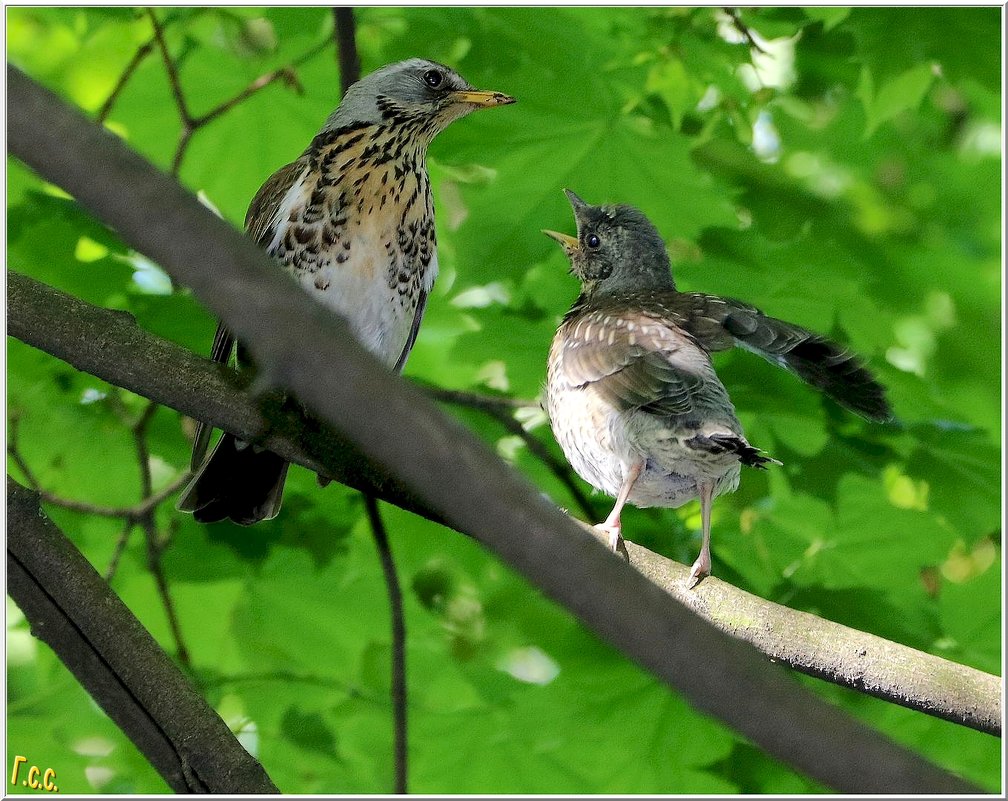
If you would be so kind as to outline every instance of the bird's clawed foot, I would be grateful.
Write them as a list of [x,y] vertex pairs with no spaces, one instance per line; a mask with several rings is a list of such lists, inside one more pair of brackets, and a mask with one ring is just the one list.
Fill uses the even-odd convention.
[[595,525],[594,528],[599,531],[606,534],[608,538],[608,547],[615,553],[619,553],[619,547],[622,542],[621,527],[620,522],[612,523],[607,521]]
[[686,582],[687,589],[692,589],[696,587],[702,579],[709,575],[711,571],[711,561],[709,551],[704,550],[698,557],[693,565],[689,576]]

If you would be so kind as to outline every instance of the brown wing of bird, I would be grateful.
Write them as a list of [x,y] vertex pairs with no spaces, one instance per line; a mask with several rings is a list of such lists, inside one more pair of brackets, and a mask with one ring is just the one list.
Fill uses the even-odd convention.
[[591,385],[608,403],[621,410],[640,409],[657,415],[682,416],[695,413],[699,399],[712,393],[726,395],[712,368],[705,370],[704,360],[709,366],[709,358],[686,334],[649,317],[629,310],[604,309],[585,313],[567,326],[563,356],[564,377],[574,386]]
[[[200,421],[196,426],[191,464],[194,477],[183,491],[177,505],[180,510],[192,512],[198,522],[211,522],[229,518],[238,524],[247,525],[275,517],[280,508],[288,463],[272,452],[238,440],[230,434],[224,433],[207,457],[213,427]],[[274,235],[272,223],[286,194],[306,165],[306,155],[274,172],[250,203],[245,222],[248,235],[261,247],[267,248]],[[219,323],[210,353],[212,361],[227,365],[235,351],[236,341],[224,324]],[[238,342],[238,360],[247,360]]]
[[[307,155],[303,155],[299,159],[276,170],[258,191],[249,206],[245,220],[246,233],[261,247],[265,248],[274,236],[270,224],[288,190],[307,163]],[[223,323],[218,323],[210,354],[211,361],[225,365],[229,363],[234,351],[235,339]],[[196,426],[190,467],[192,471],[197,471],[204,464],[213,428],[200,420]]]
[[[583,315],[568,328],[563,355],[563,367],[566,379],[573,385],[589,385],[616,409],[637,410],[699,428],[711,418],[734,425],[734,409],[723,385],[717,377],[707,353],[690,334],[659,316],[628,309],[606,308]],[[699,433],[684,442],[690,447],[715,453],[734,452],[743,464],[763,468],[766,463],[777,462],[750,445],[741,435],[724,432],[710,435]]]

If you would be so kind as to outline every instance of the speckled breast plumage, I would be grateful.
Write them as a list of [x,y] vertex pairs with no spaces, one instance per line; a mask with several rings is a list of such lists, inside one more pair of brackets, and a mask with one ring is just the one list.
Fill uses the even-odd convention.
[[290,271],[308,293],[347,319],[356,338],[389,366],[400,367],[415,335],[416,324],[438,272],[432,196],[423,158],[429,135],[418,129],[422,122],[392,117],[385,124],[339,128],[319,135],[299,162],[299,170],[262,239],[268,251]]

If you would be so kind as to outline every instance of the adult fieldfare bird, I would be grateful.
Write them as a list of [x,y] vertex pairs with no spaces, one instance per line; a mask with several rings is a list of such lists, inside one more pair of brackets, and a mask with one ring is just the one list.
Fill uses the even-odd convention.
[[710,573],[710,516],[713,497],[737,489],[741,465],[762,468],[773,460],[747,442],[728,395],[714,370],[709,353],[739,345],[792,372],[868,420],[884,421],[892,416],[882,387],[854,355],[816,333],[771,317],[740,301],[705,294],[677,292],[664,242],[653,224],[638,210],[629,206],[590,206],[568,190],[577,225],[577,237],[544,230],[563,246],[583,290],[559,327],[549,354],[546,405],[554,434],[576,472],[591,485],[617,499],[611,513],[599,527],[608,533],[610,546],[615,551],[621,538],[620,512],[627,501],[639,507],[677,507],[694,498],[700,499],[703,537],[701,552],[691,569],[689,587]]
[[[452,69],[428,60],[412,59],[380,68],[350,87],[340,104],[298,160],[277,170],[253,197],[244,224],[249,235],[280,262],[310,295],[345,318],[361,343],[396,372],[401,370],[415,341],[429,293],[438,272],[432,193],[426,166],[426,151],[432,139],[452,122],[478,109],[513,103],[513,98],[497,92],[476,90]],[[200,423],[195,439],[192,460],[194,476],[177,505],[203,523],[229,518],[243,526],[274,517],[279,510],[288,463],[273,453],[224,433],[208,459],[204,459],[212,431]],[[223,324],[217,330],[211,353],[213,359],[227,364],[236,343]],[[239,345],[237,359],[241,364],[246,358]]]

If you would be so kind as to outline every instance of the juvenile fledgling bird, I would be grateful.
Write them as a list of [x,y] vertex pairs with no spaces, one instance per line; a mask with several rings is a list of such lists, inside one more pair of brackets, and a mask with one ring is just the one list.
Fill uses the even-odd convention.
[[617,499],[611,513],[599,527],[608,533],[610,546],[615,552],[621,537],[620,513],[628,501],[639,507],[677,507],[694,498],[700,498],[703,541],[688,582],[691,587],[710,572],[710,516],[713,497],[737,489],[741,465],[762,468],[773,460],[746,441],[730,398],[715,372],[709,354],[738,345],[790,371],[856,413],[876,422],[891,419],[884,389],[856,357],[833,342],[804,328],[767,316],[754,307],[733,299],[677,291],[663,240],[655,227],[640,211],[628,205],[590,206],[568,190],[577,225],[577,237],[544,230],[564,248],[583,290],[557,331],[549,355],[546,394],[547,410],[555,436],[575,471],[594,487]]
[[[376,70],[350,87],[340,104],[298,160],[277,170],[253,197],[245,221],[247,233],[279,262],[311,296],[345,318],[361,343],[396,372],[401,370],[415,342],[429,293],[438,272],[433,201],[425,156],[431,140],[451,123],[475,110],[513,103],[515,99],[498,92],[476,90],[457,73],[444,65],[421,59],[411,59]],[[205,460],[211,429],[198,425],[192,456],[193,477],[177,505],[203,523],[228,518],[245,526],[275,516],[279,511],[288,464],[275,454],[225,433]],[[227,364],[236,344],[223,324],[217,330],[211,353],[213,360]],[[240,364],[246,359],[239,345],[237,357]]]

